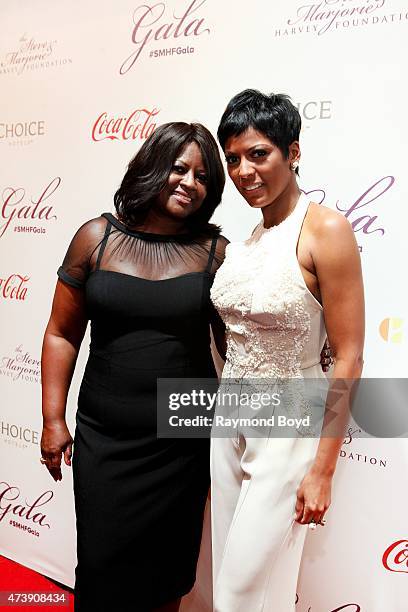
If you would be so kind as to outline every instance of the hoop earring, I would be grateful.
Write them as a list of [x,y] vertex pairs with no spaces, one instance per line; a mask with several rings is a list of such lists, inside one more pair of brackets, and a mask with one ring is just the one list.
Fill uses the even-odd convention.
[[291,170],[295,172],[298,168],[299,167],[299,163],[296,159],[295,161],[291,162],[290,166]]

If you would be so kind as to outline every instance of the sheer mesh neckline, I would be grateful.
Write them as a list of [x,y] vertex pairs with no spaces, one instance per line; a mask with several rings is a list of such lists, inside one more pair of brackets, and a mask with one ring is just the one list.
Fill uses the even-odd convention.
[[163,280],[192,273],[202,272],[215,273],[224,258],[226,239],[216,234],[210,226],[207,235],[203,232],[199,234],[192,232],[181,235],[164,235],[130,230],[111,213],[104,213],[100,217],[90,220],[81,226],[72,239],[59,272],[60,278],[76,287],[83,286],[91,273],[99,269],[128,275],[149,280]]
[[114,227],[127,234],[134,237],[154,242],[182,242],[180,243],[190,242],[198,237],[197,234],[193,234],[192,232],[180,234],[163,234],[147,232],[136,230],[131,230],[111,213],[107,212],[101,214],[101,216],[107,219]]

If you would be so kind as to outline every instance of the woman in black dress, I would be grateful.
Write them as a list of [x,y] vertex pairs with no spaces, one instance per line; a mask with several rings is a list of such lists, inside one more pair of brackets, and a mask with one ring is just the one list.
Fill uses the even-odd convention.
[[116,216],[106,213],[85,223],[74,236],[59,272],[51,316],[45,333],[42,362],[44,428],[41,442],[42,460],[55,480],[61,480],[61,457],[70,466],[72,439],[65,422],[66,399],[79,349],[88,320],[92,321],[90,352],[79,394],[73,457],[74,488],[77,523],[78,563],[76,570],[75,611],[114,611],[123,612],[178,611],[180,599],[194,584],[204,508],[209,485],[209,441],[158,439],[156,429],[156,378],[215,377],[210,350],[209,323],[220,324],[208,297],[214,273],[223,260],[226,241],[209,221],[222,196],[224,174],[217,146],[211,134],[200,124],[172,123],[160,126],[142,146],[130,165],[115,196]]

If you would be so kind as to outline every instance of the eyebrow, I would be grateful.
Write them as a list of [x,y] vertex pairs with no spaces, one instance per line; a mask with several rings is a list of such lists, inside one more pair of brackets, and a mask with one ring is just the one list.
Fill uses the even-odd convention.
[[[173,163],[173,164],[177,163],[181,163],[182,164],[185,166],[189,166],[189,164],[180,158],[176,158]],[[199,167],[198,170],[203,172],[206,173],[208,172],[204,166],[201,167]]]
[[[249,151],[251,151],[257,148],[270,148],[274,146],[274,145],[267,143],[258,143],[252,146],[247,149]],[[234,154],[234,151],[228,149],[228,150],[225,151],[225,155],[232,154]]]

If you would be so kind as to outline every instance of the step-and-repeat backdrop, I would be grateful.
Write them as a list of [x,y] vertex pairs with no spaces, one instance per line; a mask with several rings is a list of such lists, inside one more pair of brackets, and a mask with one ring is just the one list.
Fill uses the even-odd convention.
[[[40,463],[40,357],[42,337],[49,314],[57,270],[73,232],[86,220],[112,208],[112,197],[131,157],[157,125],[174,120],[201,121],[215,133],[222,112],[231,96],[247,87],[290,94],[302,117],[300,186],[314,200],[342,212],[354,227],[363,263],[367,303],[366,377],[406,377],[407,356],[406,231],[407,215],[406,96],[405,44],[408,21],[407,5],[401,0],[287,0],[283,1],[149,0],[94,1],[2,0],[0,8],[1,37],[0,48],[0,326],[0,553],[72,587],[75,562],[75,531],[71,470],[64,466],[62,482],[55,483]],[[407,474],[408,451],[405,439],[360,439],[358,427],[351,428],[341,449],[333,502],[325,528],[309,534],[300,573],[297,612],[401,612],[405,609],[408,583]],[[258,218],[228,184],[216,218],[231,241],[247,237]],[[184,605],[186,610],[209,610],[208,544],[206,540],[200,565],[201,585]],[[73,433],[77,391],[89,347],[85,338],[67,406],[69,424]],[[382,408],[391,415],[394,397]]]

